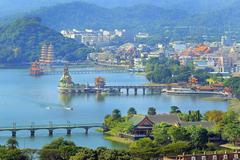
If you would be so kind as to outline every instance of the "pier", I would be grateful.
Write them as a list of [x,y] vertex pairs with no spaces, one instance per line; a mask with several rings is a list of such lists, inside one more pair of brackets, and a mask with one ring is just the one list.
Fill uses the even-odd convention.
[[47,130],[49,136],[53,136],[55,130],[60,129],[65,129],[67,135],[71,135],[73,129],[83,129],[85,130],[85,134],[88,134],[89,129],[94,128],[103,128],[101,129],[105,130],[105,128],[104,124],[100,123],[84,124],[72,124],[69,122],[65,124],[54,124],[50,122],[49,124],[45,125],[35,125],[33,122],[31,125],[27,126],[17,126],[14,122],[12,126],[6,127],[0,127],[0,132],[3,132],[8,131],[12,133],[12,137],[16,137],[18,131],[29,131],[31,137],[34,137],[36,132],[36,131],[41,130]]

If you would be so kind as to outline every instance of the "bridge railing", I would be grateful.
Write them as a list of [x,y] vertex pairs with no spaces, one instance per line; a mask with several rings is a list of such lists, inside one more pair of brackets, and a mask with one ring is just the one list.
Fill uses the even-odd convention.
[[72,128],[70,127],[74,128],[76,127],[76,128],[80,127],[78,128],[85,127],[103,127],[103,123],[91,123],[87,124],[75,123],[57,124],[50,123],[48,124],[38,125],[33,124],[29,125],[16,125],[16,124],[12,126],[0,126],[0,130],[17,129],[29,129],[34,128],[32,129],[39,128],[69,128],[67,127]]

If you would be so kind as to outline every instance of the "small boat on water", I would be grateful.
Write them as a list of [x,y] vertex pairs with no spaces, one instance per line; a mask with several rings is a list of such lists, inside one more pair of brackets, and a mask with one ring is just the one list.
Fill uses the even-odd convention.
[[71,107],[65,107],[64,109],[66,110],[73,111],[73,108]]
[[163,93],[170,94],[196,94],[211,95],[227,95],[223,92],[219,91],[212,90],[214,89],[209,90],[205,90],[190,88],[173,88],[171,89],[167,89],[163,90]]

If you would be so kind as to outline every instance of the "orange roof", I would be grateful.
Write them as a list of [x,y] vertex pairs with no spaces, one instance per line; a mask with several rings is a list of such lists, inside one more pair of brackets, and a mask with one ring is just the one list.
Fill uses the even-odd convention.
[[193,53],[197,54],[198,53],[210,53],[211,50],[210,47],[206,46],[208,45],[201,44],[194,47],[196,48],[193,49]]

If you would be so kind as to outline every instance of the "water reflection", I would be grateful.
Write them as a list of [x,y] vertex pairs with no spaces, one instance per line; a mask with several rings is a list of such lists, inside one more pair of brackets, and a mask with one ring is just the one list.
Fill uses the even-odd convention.
[[61,94],[60,92],[59,97],[59,98],[63,106],[64,105],[66,107],[72,106],[71,105],[71,101],[73,97],[73,95],[69,94]]

